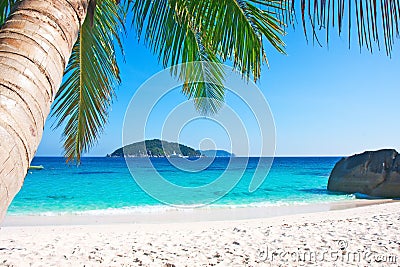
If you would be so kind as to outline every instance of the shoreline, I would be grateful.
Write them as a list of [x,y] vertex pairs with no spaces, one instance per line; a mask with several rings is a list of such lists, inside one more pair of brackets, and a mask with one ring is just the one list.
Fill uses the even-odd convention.
[[363,199],[355,199],[332,202],[297,205],[268,206],[264,207],[239,207],[231,208],[227,207],[184,209],[168,210],[160,212],[135,212],[127,214],[104,214],[94,215],[66,214],[50,216],[36,215],[8,215],[0,225],[2,227],[47,226],[86,225],[130,224],[154,224],[177,223],[209,222],[220,221],[238,221],[258,219],[265,219],[285,216],[309,214],[339,210],[344,210],[361,207],[389,203],[395,203],[400,201],[388,199],[373,199],[369,200]]

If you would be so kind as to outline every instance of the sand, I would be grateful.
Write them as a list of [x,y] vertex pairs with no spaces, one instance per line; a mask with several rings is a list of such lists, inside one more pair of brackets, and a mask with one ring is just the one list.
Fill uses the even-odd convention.
[[306,266],[310,265],[319,266],[400,266],[400,202],[392,202],[345,209],[261,218],[241,220],[212,220],[177,222],[128,223],[118,222],[112,223],[107,220],[81,224],[73,224],[67,220],[64,225],[55,225],[17,226],[22,221],[10,221],[0,229],[0,266]]

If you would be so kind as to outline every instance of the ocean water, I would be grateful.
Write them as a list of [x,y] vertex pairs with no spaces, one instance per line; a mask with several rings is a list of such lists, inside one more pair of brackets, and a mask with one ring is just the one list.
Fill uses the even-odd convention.
[[[64,158],[50,157],[35,157],[31,165],[44,165],[44,170],[30,170],[21,190],[13,201],[8,211],[8,215],[29,214],[51,215],[64,214],[122,214],[136,212],[157,212],[161,210],[176,209],[175,207],[164,204],[145,193],[134,180],[123,158],[83,158],[81,165],[66,164]],[[249,192],[249,184],[258,162],[258,158],[248,158],[247,166],[242,176],[240,171],[235,172],[235,164],[242,165],[242,158],[234,158],[233,167],[229,174],[232,179],[241,178],[234,188],[228,193],[214,202],[201,208],[219,208],[224,207],[233,208],[251,206],[269,206],[292,205],[338,201],[353,199],[354,195],[342,194],[331,194],[326,189],[329,175],[334,165],[341,158],[333,157],[279,157],[274,159],[272,167],[267,177],[258,189],[253,192]],[[185,187],[192,187],[210,183],[221,175],[229,162],[229,158],[216,158],[207,169],[199,172],[189,172],[179,170],[173,166],[164,158],[151,159],[154,168],[167,180]],[[196,204],[197,198],[164,192],[179,203],[191,205]],[[141,167],[141,159],[134,159]]]

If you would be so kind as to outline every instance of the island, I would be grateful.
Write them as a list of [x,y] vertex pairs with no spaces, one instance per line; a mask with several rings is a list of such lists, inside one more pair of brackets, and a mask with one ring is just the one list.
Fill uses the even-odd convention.
[[235,157],[235,154],[229,152],[224,150],[199,150],[202,156],[207,157]]
[[147,157],[179,157],[183,158],[206,157],[231,157],[235,155],[223,150],[196,150],[188,146],[174,142],[170,142],[162,140],[156,139],[152,140],[147,140],[130,144],[123,147],[119,148],[110,154],[107,154],[107,157],[136,157],[140,158]]

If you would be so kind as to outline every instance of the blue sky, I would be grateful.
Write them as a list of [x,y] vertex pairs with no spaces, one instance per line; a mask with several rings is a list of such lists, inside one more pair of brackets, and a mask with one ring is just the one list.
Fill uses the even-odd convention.
[[[297,27],[296,31],[290,29],[285,39],[287,56],[275,52],[271,46],[266,46],[270,67],[264,66],[261,77],[257,84],[270,105],[276,128],[276,156],[315,155],[349,155],[367,150],[383,148],[394,148],[400,151],[400,125],[397,118],[399,110],[400,88],[397,75],[400,69],[399,46],[395,45],[391,58],[387,57],[384,51],[375,51],[372,55],[364,49],[360,50],[355,41],[351,43],[352,49],[348,49],[347,35],[340,38],[332,34],[329,46],[320,47],[311,43],[307,44],[301,28]],[[117,97],[113,102],[108,123],[99,141],[86,156],[104,156],[122,145],[122,126],[125,112],[134,93],[143,82],[162,69],[155,56],[145,47],[137,42],[133,31],[125,41],[126,63],[120,62],[123,83],[116,89]],[[226,131],[211,121],[194,121],[182,130],[179,141],[198,149],[200,141],[206,138],[213,139],[218,148],[230,150],[230,146]],[[62,156],[61,129],[51,130],[52,119],[48,119],[42,141],[37,152],[38,156]],[[177,89],[166,97],[160,106],[159,114],[173,110],[176,105],[187,100]],[[157,111],[155,117],[148,129],[148,138],[159,138],[163,120],[157,118]],[[236,108],[238,113],[246,113],[245,109],[234,97],[227,95],[227,104]],[[248,135],[258,135],[249,122]]]

